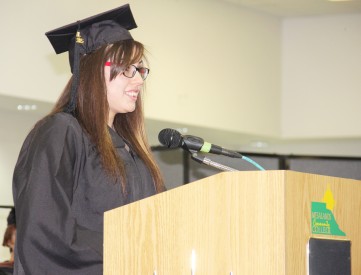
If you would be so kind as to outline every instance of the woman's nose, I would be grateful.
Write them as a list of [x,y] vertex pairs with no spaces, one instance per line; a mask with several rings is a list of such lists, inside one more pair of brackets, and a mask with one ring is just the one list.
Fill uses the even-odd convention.
[[136,71],[136,72],[133,78],[135,82],[141,84],[141,86],[144,82],[143,78],[142,78],[140,73],[138,72],[140,71]]

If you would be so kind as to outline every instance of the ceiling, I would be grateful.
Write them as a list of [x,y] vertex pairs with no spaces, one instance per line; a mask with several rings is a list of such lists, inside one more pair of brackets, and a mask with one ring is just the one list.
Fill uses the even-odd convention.
[[278,16],[285,17],[291,17],[325,15],[337,14],[356,13],[361,12],[361,0],[336,0],[332,1],[326,0],[220,0],[220,1],[234,4],[239,5],[244,7]]

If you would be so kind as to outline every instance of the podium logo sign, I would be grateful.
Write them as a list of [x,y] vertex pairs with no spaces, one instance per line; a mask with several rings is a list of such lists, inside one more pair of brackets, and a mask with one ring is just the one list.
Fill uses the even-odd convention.
[[326,191],[322,202],[311,202],[311,230],[312,234],[332,235],[339,236],[347,236],[339,227],[333,214],[333,209],[335,202],[331,191],[329,185]]

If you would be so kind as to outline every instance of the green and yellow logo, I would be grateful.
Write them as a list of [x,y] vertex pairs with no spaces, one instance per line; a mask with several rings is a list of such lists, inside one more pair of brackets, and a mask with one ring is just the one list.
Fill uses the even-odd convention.
[[311,230],[312,234],[334,235],[339,236],[346,236],[346,234],[340,229],[332,212],[335,204],[334,198],[329,186],[328,186],[324,196],[322,202],[311,202]]

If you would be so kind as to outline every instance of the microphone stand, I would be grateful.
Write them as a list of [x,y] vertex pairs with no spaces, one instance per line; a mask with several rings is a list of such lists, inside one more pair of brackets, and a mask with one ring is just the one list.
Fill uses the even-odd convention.
[[210,159],[206,157],[199,157],[196,152],[191,152],[191,149],[190,151],[192,159],[200,163],[208,165],[221,170],[226,171],[240,171],[235,169],[221,164],[213,161]]

